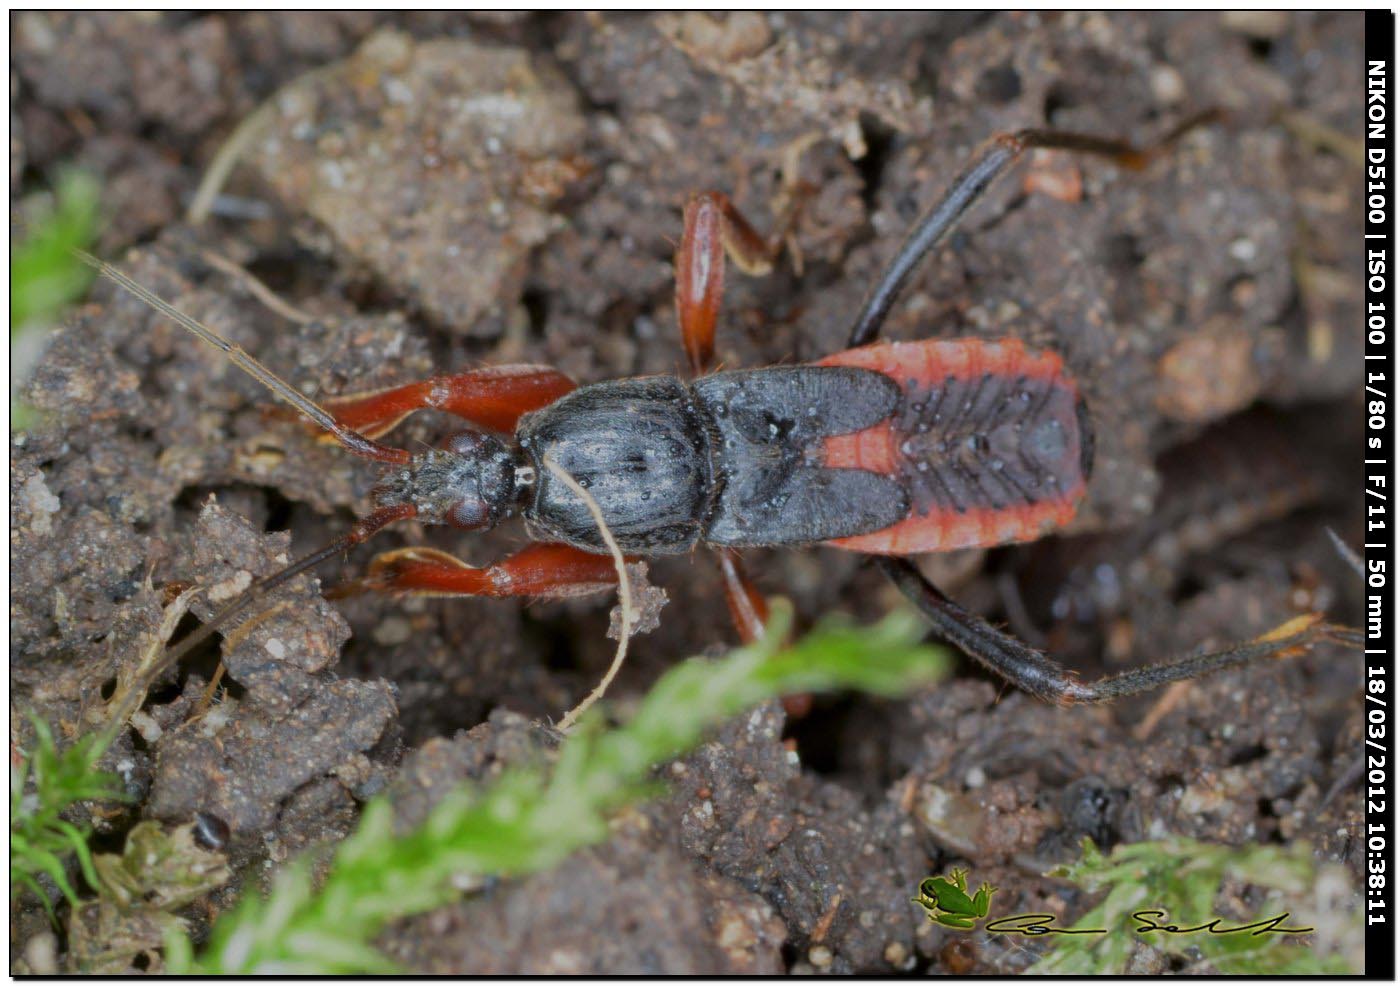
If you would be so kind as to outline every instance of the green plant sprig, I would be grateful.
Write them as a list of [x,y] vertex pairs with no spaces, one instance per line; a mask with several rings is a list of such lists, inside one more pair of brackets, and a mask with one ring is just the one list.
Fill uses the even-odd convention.
[[[95,888],[99,883],[87,842],[89,831],[62,818],[62,813],[78,802],[89,800],[112,800],[126,797],[119,777],[95,768],[111,737],[103,733],[87,734],[62,752],[58,752],[49,725],[41,718],[31,715],[35,735],[33,747],[20,765],[11,771],[10,843],[10,895],[13,902],[26,887],[34,892],[56,922],[49,896],[37,879],[45,873],[75,908],[79,898],[66,872],[65,857],[72,851],[86,882]],[[35,789],[26,795],[25,787],[32,776]]]
[[13,245],[10,263],[11,295],[11,338],[38,322],[47,322],[82,295],[95,275],[73,255],[72,250],[88,248],[96,236],[99,220],[99,186],[95,178],[81,171],[69,170],[60,175],[51,207],[35,218],[23,239]]
[[172,972],[276,975],[387,972],[395,967],[369,944],[386,923],[453,900],[464,878],[519,875],[546,869],[578,849],[607,839],[609,816],[655,789],[650,771],[700,742],[707,730],[761,702],[786,694],[850,688],[885,696],[899,695],[939,679],[949,667],[944,652],[918,643],[923,627],[913,612],[897,612],[871,628],[826,624],[789,649],[779,649],[791,624],[790,607],[775,604],[765,641],[737,649],[719,662],[691,659],[659,679],[625,725],[607,730],[601,712],[590,712],[562,745],[553,770],[517,769],[485,788],[466,786],[449,794],[416,830],[395,838],[392,807],[383,797],[367,805],[356,831],[337,848],[320,891],[313,891],[309,863],[302,859],[281,870],[265,900],[251,894],[215,926],[207,948],[196,962],[189,940],[177,934],[167,939],[167,964]]
[[20,400],[19,394],[39,360],[50,336],[51,323],[72,303],[82,296],[94,275],[71,251],[91,246],[100,225],[99,186],[96,179],[82,171],[68,170],[60,174],[51,205],[35,211],[21,239],[12,243],[10,262],[10,386],[11,432],[32,426],[35,412]]

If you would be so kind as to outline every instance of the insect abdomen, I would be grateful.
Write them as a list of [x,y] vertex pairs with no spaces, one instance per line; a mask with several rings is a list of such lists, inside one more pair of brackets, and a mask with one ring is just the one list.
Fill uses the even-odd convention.
[[909,498],[907,516],[877,531],[829,541],[835,546],[864,552],[901,555],[1033,540],[1071,520],[1084,491],[1092,458],[1092,438],[1083,402],[1057,354],[1026,349],[1018,340],[963,339],[878,344],[833,355],[822,364],[860,367],[884,373],[899,385],[902,399],[892,416],[869,429],[825,439],[826,465],[831,468],[862,468],[898,479]]

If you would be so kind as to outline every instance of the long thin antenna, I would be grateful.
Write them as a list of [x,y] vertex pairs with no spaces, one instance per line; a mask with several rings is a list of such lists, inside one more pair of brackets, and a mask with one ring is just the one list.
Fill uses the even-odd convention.
[[232,362],[318,426],[331,433],[348,451],[376,461],[398,465],[408,464],[413,458],[410,452],[380,444],[341,424],[327,411],[288,384],[238,346],[168,303],[113,266],[86,252],[74,249],[73,253],[81,260],[126,291],[180,325],[209,345],[223,352]]
[[257,582],[173,647],[168,648],[160,659],[148,668],[130,690],[124,706],[111,717],[109,729],[119,730],[144,701],[147,692],[158,676],[183,659],[247,607],[298,575],[367,540],[380,530],[393,522],[412,517],[417,511],[410,503],[382,508],[359,520],[346,534],[320,549]]
[[[395,465],[408,465],[413,458],[410,452],[380,444],[341,424],[333,415],[288,384],[237,345],[178,309],[129,277],[119,269],[86,252],[74,249],[72,254],[123,289],[227,356],[229,360],[311,421],[333,435],[349,451],[372,460]],[[391,523],[413,517],[417,511],[411,503],[383,507],[356,522],[349,532],[333,542],[257,582],[164,654],[142,673],[110,720],[109,729],[119,731],[144,701],[147,692],[157,678],[220,630],[242,611],[294,577],[363,542]]]

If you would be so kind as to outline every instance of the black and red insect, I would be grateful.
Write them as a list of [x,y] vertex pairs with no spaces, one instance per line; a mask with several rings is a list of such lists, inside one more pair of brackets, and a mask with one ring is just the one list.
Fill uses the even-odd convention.
[[[1033,540],[1071,520],[1093,470],[1093,424],[1078,387],[1055,353],[1030,349],[1015,339],[934,339],[896,344],[873,341],[908,276],[990,184],[1031,147],[1099,154],[1138,168],[1202,117],[1191,120],[1148,151],[1121,141],[1050,131],[1024,131],[992,139],[920,220],[868,296],[850,335],[850,348],[812,364],[710,373],[726,255],[751,274],[767,269],[777,253],[719,192],[696,195],[687,204],[676,266],[678,316],[693,379],[654,376],[580,386],[547,366],[509,366],[471,370],[316,405],[226,341],[99,261],[102,272],[223,351],[351,452],[388,466],[372,512],[338,541],[266,579],[204,627],[206,633],[276,585],[402,519],[482,531],[517,513],[537,543],[482,569],[430,548],[407,548],[378,555],[359,587],[380,591],[445,595],[560,597],[615,585],[616,570],[589,506],[548,467],[553,462],[590,493],[622,551],[634,557],[689,552],[703,543],[717,550],[730,609],[743,638],[763,633],[765,605],[744,574],[736,552],[748,547],[824,545],[880,556],[879,564],[933,622],[936,632],[1009,680],[1046,699],[1067,703],[1103,701],[1311,644],[1334,631],[1314,618],[1297,620],[1255,641],[1083,683],[1057,663],[957,606],[924,579],[906,558],[921,553]],[[377,441],[407,415],[424,407],[446,411],[477,426],[426,452],[409,452]]]

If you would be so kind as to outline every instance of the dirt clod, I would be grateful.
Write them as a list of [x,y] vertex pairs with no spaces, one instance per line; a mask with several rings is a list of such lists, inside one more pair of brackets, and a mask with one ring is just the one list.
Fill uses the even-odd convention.
[[[257,141],[252,162],[290,211],[311,215],[329,231],[338,249],[352,262],[366,265],[388,284],[407,289],[409,300],[446,328],[488,336],[500,334],[507,309],[518,301],[527,255],[561,224],[550,208],[585,169],[580,153],[585,129],[573,91],[554,69],[520,50],[447,39],[419,43],[403,33],[385,32],[371,37],[353,57],[278,93],[266,133]],[[491,328],[477,323],[486,315]]]
[[259,708],[218,709],[219,715],[207,715],[165,735],[157,747],[157,765],[149,808],[156,817],[174,819],[191,818],[198,811],[209,811],[224,820],[236,837],[258,833],[270,827],[282,802],[304,784],[330,772],[353,754],[371,749],[380,739],[395,710],[386,685],[343,680],[323,682],[303,703],[281,717]]

